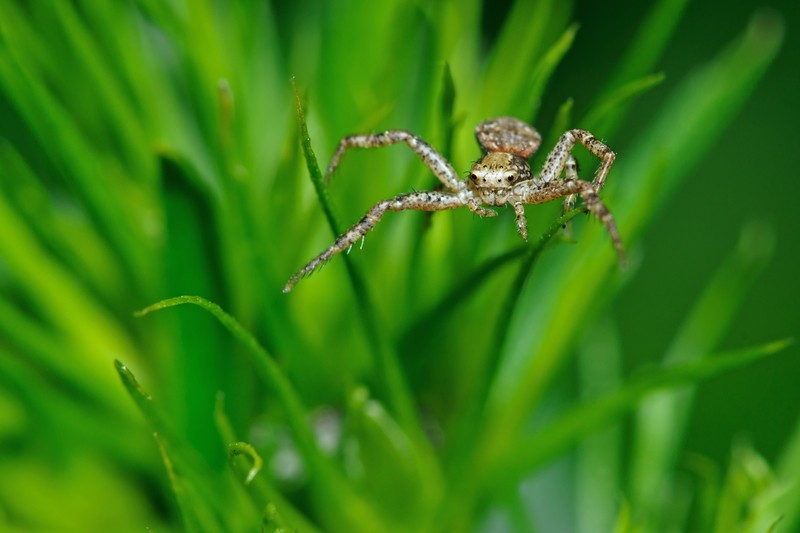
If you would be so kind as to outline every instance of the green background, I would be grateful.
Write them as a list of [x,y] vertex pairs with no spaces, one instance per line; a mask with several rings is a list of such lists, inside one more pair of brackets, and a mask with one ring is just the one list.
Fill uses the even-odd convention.
[[[708,1],[620,2],[260,2],[142,1],[86,2],[2,2],[0,15],[0,529],[15,531],[294,531],[731,531],[768,531],[797,530],[800,490],[787,488],[800,474],[800,349],[764,344],[798,335],[800,248],[796,212],[800,7],[789,0],[770,5]],[[567,127],[589,128],[616,151],[617,159],[601,196],[615,216],[632,265],[620,271],[602,225],[580,214],[570,222],[575,243],[557,231],[543,250],[535,246],[560,213],[558,204],[527,207],[531,246],[521,247],[510,208],[487,220],[466,212],[389,214],[348,259],[341,255],[286,296],[279,291],[291,274],[333,240],[332,224],[343,230],[378,200],[437,183],[405,146],[347,153],[328,190],[316,182],[312,147],[323,169],[341,136],[397,128],[417,133],[443,152],[462,174],[479,155],[471,130],[480,119],[506,114],[532,119],[546,139],[533,170]],[[182,307],[135,318],[132,313],[159,300],[189,294],[216,302],[244,327],[239,330],[215,309]],[[243,482],[255,453],[265,461],[252,483]],[[308,120],[298,126],[292,78]],[[583,177],[597,164],[577,147]],[[508,251],[515,255],[482,271],[482,265]],[[646,23],[650,9],[664,11]]]

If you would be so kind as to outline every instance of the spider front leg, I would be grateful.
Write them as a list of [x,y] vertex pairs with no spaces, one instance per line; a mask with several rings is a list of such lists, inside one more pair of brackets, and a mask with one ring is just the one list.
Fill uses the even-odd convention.
[[387,146],[401,142],[405,142],[422,160],[425,164],[440,181],[452,191],[457,191],[463,188],[456,172],[447,160],[438,152],[423,140],[407,131],[403,130],[389,130],[382,133],[350,135],[341,140],[329,164],[325,178],[326,184],[338,165],[342,156],[347,149],[352,147],[371,148]]
[[[579,180],[577,162],[574,157],[570,154],[565,165],[566,180]],[[562,216],[572,210],[575,206],[576,194],[574,193],[568,195],[562,205]],[[572,229],[571,225],[568,221],[562,227],[565,235],[568,239],[572,240]]]
[[428,192],[417,192],[401,195],[378,203],[371,208],[362,219],[343,234],[339,236],[331,246],[309,262],[289,279],[283,289],[284,294],[289,292],[300,279],[309,274],[329,260],[335,255],[350,247],[374,228],[377,223],[387,211],[419,210],[424,211],[436,211],[454,209],[466,204],[459,196],[453,194],[434,191]]
[[[570,154],[567,159],[565,166],[565,174],[567,180],[579,180],[577,162],[574,157]],[[573,193],[568,195],[562,205],[562,216],[574,208],[576,198],[576,194]]]
[[575,144],[579,142],[594,155],[603,161],[592,182],[595,191],[599,192],[616,157],[614,152],[607,146],[587,131],[578,129],[572,129],[563,134],[554,148],[548,156],[539,175],[539,180],[548,183],[559,177],[565,170]]

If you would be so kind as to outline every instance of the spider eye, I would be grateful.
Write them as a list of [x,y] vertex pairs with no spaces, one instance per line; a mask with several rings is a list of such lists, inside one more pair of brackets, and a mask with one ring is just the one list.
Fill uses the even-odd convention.
[[510,183],[516,180],[517,176],[515,174],[511,174],[506,177],[506,178],[509,183]]
[[474,181],[477,180],[477,177],[475,173],[471,173],[469,177],[470,179]]

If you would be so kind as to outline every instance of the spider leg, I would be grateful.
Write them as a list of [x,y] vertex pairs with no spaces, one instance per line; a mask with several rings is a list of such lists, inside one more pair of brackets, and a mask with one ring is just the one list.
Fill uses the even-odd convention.
[[[570,154],[567,159],[564,170],[565,170],[566,180],[579,180],[578,173],[577,162],[574,157]],[[570,211],[575,205],[576,194],[573,193],[566,196],[562,209],[562,215]]]
[[548,156],[539,175],[539,180],[543,182],[548,183],[559,177],[566,167],[573,148],[578,141],[594,155],[603,161],[592,182],[593,189],[599,192],[603,185],[610,168],[616,156],[612,150],[587,131],[578,129],[573,129],[564,133]]
[[528,235],[527,228],[527,222],[524,209],[524,203],[518,202],[513,204],[516,216],[516,224],[523,240],[527,240]]
[[426,211],[436,211],[454,209],[464,205],[464,201],[456,195],[444,192],[427,191],[406,194],[378,202],[366,213],[364,217],[344,233],[338,237],[332,245],[310,261],[289,279],[283,289],[284,294],[289,292],[300,279],[310,274],[329,260],[335,255],[350,247],[374,228],[378,222],[387,211],[419,210]]
[[[566,180],[579,180],[577,162],[574,157],[570,153],[565,165]],[[575,207],[576,194],[572,193],[565,197],[562,207],[562,215],[564,215]],[[572,231],[570,223],[563,224],[563,230],[566,237],[571,240],[572,238]]]
[[610,236],[615,249],[619,257],[620,264],[624,267],[626,263],[626,257],[623,245],[613,217],[608,209],[598,196],[594,185],[588,182],[581,180],[568,180],[564,183],[573,194],[576,192],[580,195],[589,211],[604,225]]
[[470,211],[475,213],[482,217],[492,217],[497,216],[497,212],[493,210],[487,208],[481,205],[480,201],[473,197],[467,200],[466,205]]
[[340,162],[341,158],[347,149],[352,147],[371,148],[387,146],[401,142],[405,142],[422,160],[425,164],[440,181],[452,191],[459,191],[463,186],[451,164],[437,151],[423,140],[407,131],[403,130],[389,130],[381,133],[350,135],[341,140],[329,164],[325,177],[326,184]]

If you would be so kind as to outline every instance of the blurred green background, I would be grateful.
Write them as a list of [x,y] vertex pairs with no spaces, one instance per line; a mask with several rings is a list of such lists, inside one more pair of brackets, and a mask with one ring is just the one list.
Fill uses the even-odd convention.
[[[795,214],[797,96],[800,10],[796,2],[666,1],[652,3],[427,1],[411,2],[17,1],[5,0],[0,12],[0,530],[19,531],[728,531],[798,531],[800,456],[800,349],[769,343],[798,335],[800,244]],[[287,295],[280,293],[286,279],[376,201],[437,182],[405,146],[347,153],[327,190],[314,180],[313,148],[323,169],[342,135],[405,128],[427,139],[463,173],[479,154],[471,130],[480,119],[507,114],[533,121],[546,139],[534,170],[564,129],[586,127],[609,144],[619,156],[601,196],[615,215],[632,264],[621,272],[603,227],[585,215],[570,221],[575,243],[559,232],[557,204],[528,207],[530,245],[521,244],[508,209],[486,221],[466,212],[389,214],[352,255],[338,257]],[[186,306],[134,318],[134,311],[178,295],[200,295]],[[307,122],[298,121],[291,82],[294,76]],[[577,147],[583,177],[597,164]]]

